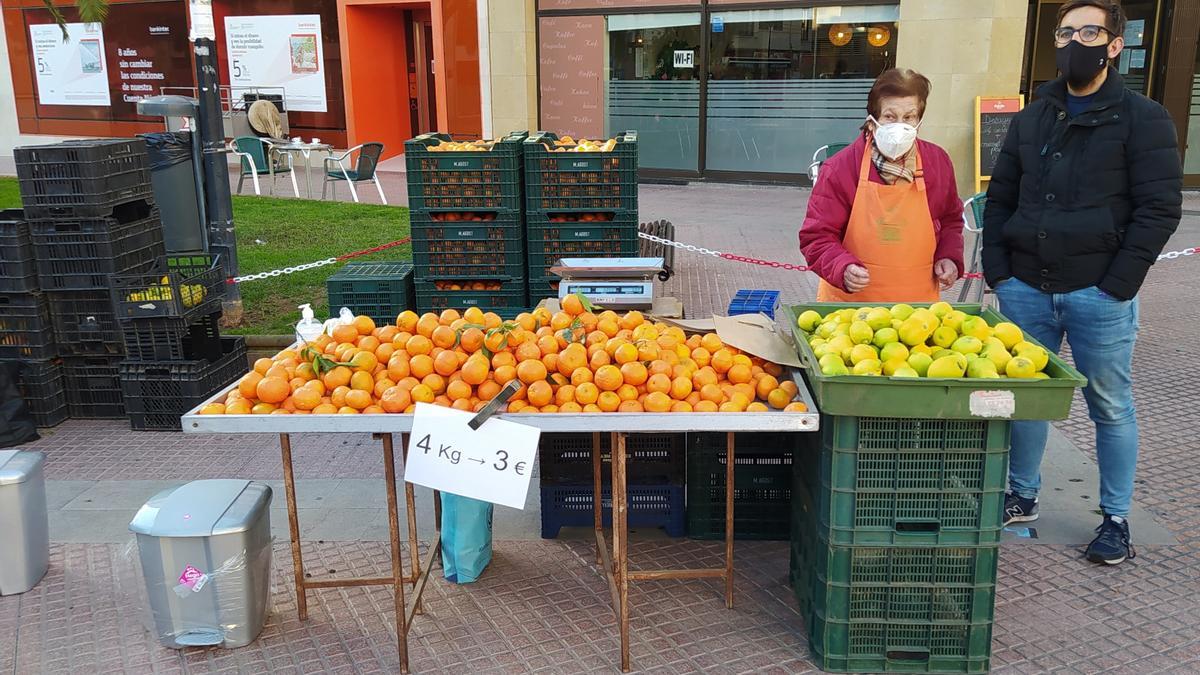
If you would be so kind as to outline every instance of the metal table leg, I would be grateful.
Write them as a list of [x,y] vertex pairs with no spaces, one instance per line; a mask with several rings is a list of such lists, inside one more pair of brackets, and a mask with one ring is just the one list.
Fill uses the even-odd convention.
[[392,433],[376,435],[382,438],[389,523],[389,530],[392,559],[392,584],[394,592],[394,606],[396,617],[396,631],[401,672],[407,674],[409,666],[407,644],[407,626],[404,595],[404,584],[406,580],[403,573],[396,481]]

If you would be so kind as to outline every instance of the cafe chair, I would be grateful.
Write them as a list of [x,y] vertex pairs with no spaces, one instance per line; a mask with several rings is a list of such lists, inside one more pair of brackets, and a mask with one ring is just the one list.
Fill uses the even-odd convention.
[[290,178],[295,197],[300,197],[294,171],[292,156],[288,153],[277,150],[267,139],[250,136],[242,136],[232,140],[229,146],[230,152],[240,158],[240,173],[237,191],[241,195],[246,176],[251,177],[256,196],[261,195],[259,175],[269,175],[271,180],[271,194],[275,195],[275,182],[280,175],[286,174]]
[[807,171],[809,179],[814,186],[816,183],[821,165],[830,158],[848,146],[848,143],[835,143],[822,146],[815,151]]
[[[973,241],[970,247],[971,253],[967,265],[966,274],[982,273],[983,216],[986,204],[986,192],[980,192],[964,200],[964,237],[968,234],[972,235]],[[967,302],[985,304],[985,299],[990,295],[994,301],[994,294],[987,290],[985,282],[981,279],[964,278],[959,292],[958,303]]]
[[[359,145],[349,149],[339,157],[329,157],[324,160],[324,181],[322,187],[322,199],[325,198],[327,188],[332,184],[332,197],[336,200],[336,187],[339,181],[346,181],[354,201],[359,203],[359,198],[355,187],[355,183],[373,182],[384,205],[388,204],[378,178],[376,170],[384,147],[382,143],[372,142]],[[356,151],[358,155],[353,163],[353,169],[347,168],[347,164]]]

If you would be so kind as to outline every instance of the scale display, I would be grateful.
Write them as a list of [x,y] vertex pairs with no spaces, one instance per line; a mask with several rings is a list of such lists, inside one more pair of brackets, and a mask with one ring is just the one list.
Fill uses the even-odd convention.
[[564,281],[560,285],[559,299],[571,294],[580,293],[596,304],[607,307],[640,308],[652,306],[654,292],[653,283],[649,281],[632,282],[583,281],[579,282]]

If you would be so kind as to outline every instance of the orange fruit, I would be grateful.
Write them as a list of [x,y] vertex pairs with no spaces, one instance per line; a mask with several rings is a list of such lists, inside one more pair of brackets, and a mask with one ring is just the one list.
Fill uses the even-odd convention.
[[606,319],[600,319],[597,324],[597,330],[610,338],[616,335],[620,329],[618,324],[615,320],[604,318]]
[[454,309],[447,309],[442,311],[438,318],[439,318],[440,322],[447,325],[461,318],[460,313]]
[[515,353],[516,359],[518,363],[531,360],[540,360],[543,355],[537,344],[533,342],[524,342],[516,347]]
[[635,400],[628,400],[621,403],[618,408],[618,412],[625,413],[637,413],[646,412],[642,404]]
[[250,414],[259,415],[269,414],[273,412],[277,409],[277,406],[273,404],[260,402],[254,405],[250,410]]
[[374,380],[370,374],[359,371],[357,371],[352,374],[349,384],[350,388],[354,390],[372,391],[374,387]]
[[528,385],[527,398],[529,404],[541,408],[549,404],[553,399],[554,393],[550,385],[543,380],[538,380]]
[[512,366],[505,365],[497,368],[493,374],[493,378],[498,384],[503,385],[517,378],[517,369]]
[[453,399],[450,406],[453,409],[470,412],[473,407],[469,399],[465,398],[460,399]]
[[645,366],[641,362],[634,361],[620,365],[620,371],[623,377],[624,382],[636,386],[644,384],[648,378],[648,372]]
[[665,393],[661,391],[653,391],[648,393],[645,399],[644,406],[646,412],[669,412],[674,403],[670,397]]
[[333,405],[330,403],[322,403],[312,410],[312,414],[336,414],[338,411],[338,407]]
[[768,412],[769,408],[764,404],[756,401],[750,404],[746,407],[746,412]]
[[745,411],[751,400],[744,394],[740,392],[735,392],[730,398],[728,402],[732,404],[736,407],[738,412]]
[[486,329],[490,330],[498,327],[502,325],[504,319],[494,312],[485,312],[483,315],[483,323]]
[[465,351],[469,353],[474,353],[478,351],[483,347],[485,339],[485,335],[481,329],[471,327],[462,332],[459,338],[460,344]]
[[360,335],[356,327],[352,324],[342,324],[334,327],[331,334],[335,342],[340,343],[354,343]]
[[261,375],[265,375],[271,367],[272,367],[276,364],[272,359],[264,357],[256,360],[253,367],[253,371],[258,373]]
[[595,371],[594,377],[594,381],[597,387],[603,391],[614,391],[624,384],[624,377],[621,370],[617,366],[611,365],[604,365]]
[[357,409],[347,405],[348,406],[343,406],[338,409],[337,414],[345,415],[348,414],[360,414],[360,411]]
[[304,385],[305,388],[309,388],[317,391],[319,395],[324,396],[326,388],[322,380],[311,380]]
[[412,388],[410,395],[414,403],[433,403],[436,395],[433,390],[426,385],[422,384],[419,384]]
[[467,384],[473,386],[479,385],[486,381],[490,372],[490,365],[487,358],[477,354],[470,357],[463,365],[461,371],[463,381]]
[[312,381],[315,377],[315,372],[312,364],[307,362],[298,365],[295,370],[295,376],[305,380],[306,381]]
[[726,376],[729,381],[736,384],[748,383],[752,380],[752,375],[750,367],[742,364],[735,364],[728,369]]
[[784,372],[783,366],[770,362],[764,362],[763,367],[765,372],[777,378],[782,376]]
[[573,402],[575,399],[576,387],[573,385],[568,384],[558,387],[554,394],[554,400],[556,404],[561,405],[568,402]]
[[256,385],[255,398],[265,403],[276,404],[280,403],[286,399],[289,395],[291,390],[290,386],[286,380],[280,377],[263,377]]
[[469,324],[484,325],[484,312],[477,307],[469,307],[462,312],[462,320]]
[[392,387],[395,386],[396,383],[385,376],[376,381],[374,386],[372,392],[377,398],[382,396],[383,392]]
[[766,400],[773,408],[780,409],[786,408],[791,401],[793,397],[786,392],[783,388],[776,388],[768,393]]
[[198,414],[205,415],[218,415],[226,413],[226,405],[222,403],[209,403],[202,407]]
[[442,394],[446,391],[447,385],[446,379],[437,373],[430,373],[421,380],[421,384],[427,386],[438,395]]
[[594,375],[590,368],[584,366],[576,369],[570,374],[570,383],[577,386],[584,383],[591,383],[594,379]]
[[381,414],[385,413],[381,406],[377,405],[371,405],[361,410],[362,414]]
[[243,376],[239,383],[238,390],[243,397],[250,399],[257,398],[257,386],[264,377],[255,370]]
[[411,356],[430,354],[434,345],[428,337],[421,335],[414,335],[405,343],[405,351]]
[[405,310],[399,314],[396,320],[396,324],[400,331],[412,333],[415,329],[420,317],[414,312],[410,310]]
[[456,372],[459,368],[459,364],[458,357],[455,352],[449,351],[443,351],[434,358],[434,370],[439,374],[446,377]]
[[381,345],[381,341],[373,335],[366,335],[358,338],[356,342],[356,346],[359,350],[373,352]]
[[289,372],[289,369],[279,364],[276,364],[267,370],[263,377],[272,377],[286,380],[290,380],[292,376]]
[[434,345],[446,349],[453,347],[457,339],[457,335],[452,328],[443,325],[435,328],[430,337],[431,340]]
[[345,397],[351,389],[345,385],[334,388],[330,394],[330,402],[334,405],[339,408],[345,405]]
[[727,349],[722,348],[713,354],[710,362],[713,369],[718,373],[723,374],[730,370],[733,365],[733,354]]
[[773,376],[769,375],[763,375],[755,384],[756,393],[758,398],[764,400],[768,400],[769,393],[778,388],[779,384],[778,380]]
[[638,347],[631,343],[623,343],[615,349],[612,355],[613,359],[618,365],[622,365],[636,361],[639,353]]
[[660,359],[651,362],[649,365],[648,370],[651,375],[660,374],[671,375],[673,368],[673,366],[665,360]]
[[794,398],[798,393],[798,386],[793,380],[784,380],[780,382],[779,387],[788,393],[790,397]]
[[589,359],[589,368],[597,372],[601,367],[611,364],[612,361],[609,353],[603,350],[599,350],[593,353],[592,353]]
[[353,324],[361,335],[370,335],[376,328],[375,322],[369,316],[363,315],[359,315],[354,318]]
[[454,401],[469,399],[473,392],[472,386],[463,381],[456,381],[448,384],[446,388],[446,393],[447,397]]
[[807,412],[808,410],[807,406],[804,402],[797,402],[799,401],[790,403],[784,408],[784,412]]
[[516,374],[518,378],[524,384],[529,385],[535,382],[545,380],[548,374],[546,366],[540,361],[536,360],[529,360],[520,362],[516,369]]
[[523,400],[513,400],[508,403],[507,410],[510,413],[515,413],[520,412],[522,408],[526,407],[528,404]]
[[677,401],[673,403],[670,413],[687,413],[694,412],[694,407],[688,401]]
[[479,399],[485,402],[489,401],[499,394],[503,386],[492,380],[486,380],[476,388],[476,394]]
[[411,397],[408,391],[398,386],[394,386],[385,391],[380,398],[380,405],[385,412],[392,413],[400,413],[411,404]]
[[414,377],[410,376],[397,381],[397,386],[409,391],[418,384],[420,384],[420,380]]
[[443,395],[439,395],[434,398],[433,404],[442,407],[449,407],[452,405],[452,401],[447,397]]
[[615,392],[609,391],[600,393],[596,405],[604,412],[616,412],[623,402]]
[[304,410],[312,410],[320,404],[321,400],[321,394],[314,389],[306,387],[301,387],[292,394],[292,400],[293,404],[297,409]]
[[433,358],[426,354],[420,354],[410,358],[409,364],[411,376],[421,379],[434,371],[434,362]]
[[353,389],[346,394],[346,405],[358,410],[362,410],[373,403],[371,393],[367,391]]
[[587,382],[576,386],[573,393],[575,401],[581,404],[585,405],[596,402],[600,395],[600,389],[593,383]]
[[349,362],[352,368],[356,369],[357,371],[371,373],[378,364],[378,359],[372,351],[360,351],[353,356]]
[[577,403],[572,401],[560,405],[558,409],[560,413],[573,413],[578,414],[583,412],[583,408]]
[[397,351],[397,347],[389,342],[381,345],[375,349],[374,353],[378,362],[381,363],[386,364],[395,353]]
[[542,355],[557,354],[560,350],[560,346],[557,338],[552,335],[546,335],[538,338],[536,344],[539,350]]
[[695,389],[702,389],[705,385],[715,384],[719,381],[719,377],[711,367],[705,366],[694,373],[691,378]]
[[579,297],[575,294],[570,294],[563,298],[561,302],[562,311],[572,316],[578,316],[585,311],[584,305]]
[[549,324],[550,328],[555,332],[568,328],[574,320],[573,316],[563,311],[561,311],[552,315]]
[[636,400],[641,393],[638,388],[630,384],[624,384],[615,391],[621,400]]
[[714,333],[707,333],[702,336],[700,341],[701,347],[702,347],[710,352],[716,352],[725,346],[718,335]]
[[517,360],[513,353],[508,351],[502,351],[494,354],[491,358],[490,363],[492,368],[498,368],[505,365],[514,366],[517,364]]
[[388,374],[395,382],[409,376],[411,372],[407,355],[396,354],[391,357],[387,363],[387,370]]
[[693,383],[691,379],[687,377],[680,376],[673,379],[670,385],[670,394],[674,399],[682,401],[686,399],[693,391]]
[[735,391],[739,393],[747,399],[747,404],[755,400],[756,394],[754,386],[748,383],[739,383],[732,386]]
[[731,401],[728,401],[719,405],[718,412],[725,413],[737,413],[744,412],[744,408],[741,408]]
[[672,379],[666,374],[659,373],[650,376],[646,382],[646,388],[647,392],[661,392],[665,394],[671,391],[672,385]]
[[558,354],[558,371],[563,374],[569,377],[578,369],[582,368],[587,365],[588,358],[587,349],[581,344],[573,343],[570,344]]
[[700,390],[700,395],[703,400],[715,403],[722,403],[725,399],[725,394],[717,384],[705,384]]
[[588,404],[583,407],[583,413],[600,413],[604,412],[598,405],[594,404]]
[[619,319],[618,323],[621,328],[631,330],[643,324],[645,320],[643,314],[640,312],[635,310],[627,313]]
[[708,366],[710,364],[712,355],[708,350],[702,347],[700,347],[691,351],[691,358],[700,367]]

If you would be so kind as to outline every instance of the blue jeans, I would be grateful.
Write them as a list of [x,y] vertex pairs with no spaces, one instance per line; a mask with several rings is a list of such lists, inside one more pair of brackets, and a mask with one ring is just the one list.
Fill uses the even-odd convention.
[[[1138,430],[1132,393],[1131,367],[1138,322],[1138,300],[1121,301],[1104,294],[1094,286],[1067,293],[1045,293],[1014,277],[1001,282],[995,290],[1000,302],[1001,312],[1047,348],[1057,353],[1065,336],[1071,348],[1076,367],[1089,380],[1084,392],[1090,418],[1096,425],[1095,443],[1100,473],[1100,507],[1105,514],[1126,517],[1130,511],[1138,450]],[[1013,422],[1009,478],[1010,490],[1025,498],[1036,497],[1041,486],[1040,468],[1049,431],[1049,423],[1041,421]]]

